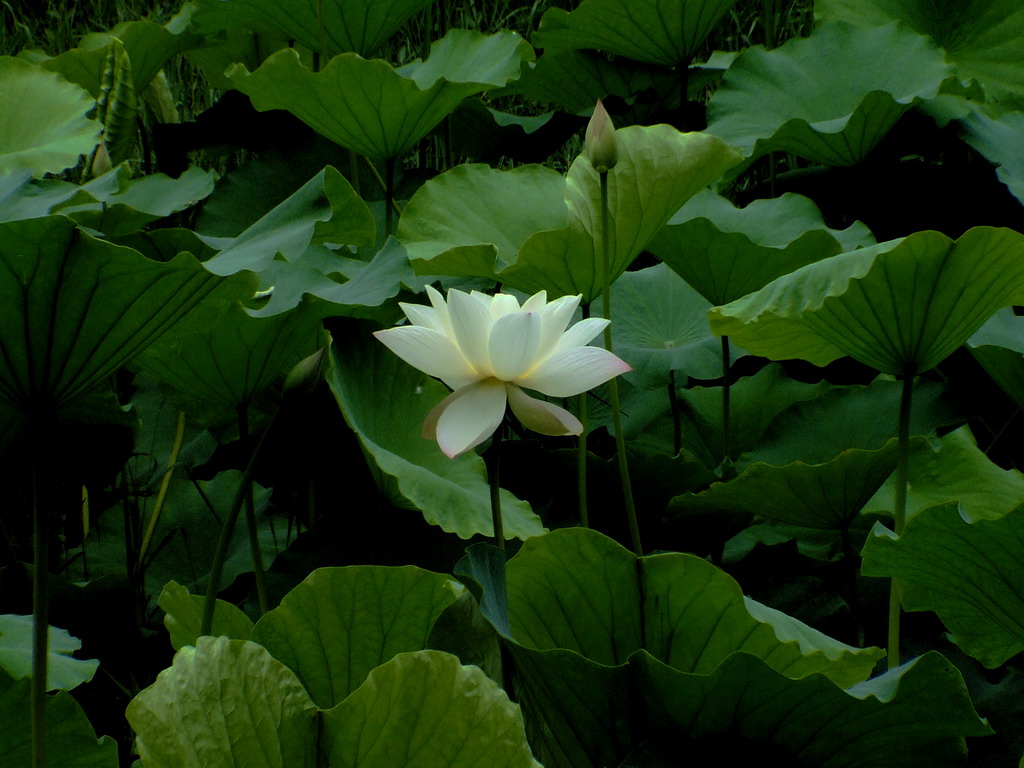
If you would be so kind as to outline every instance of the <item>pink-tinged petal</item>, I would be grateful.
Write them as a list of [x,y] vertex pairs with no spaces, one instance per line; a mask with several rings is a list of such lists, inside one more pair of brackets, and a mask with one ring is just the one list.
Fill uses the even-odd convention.
[[462,383],[475,380],[479,378],[468,364],[458,348],[451,340],[438,331],[420,326],[404,326],[375,332],[374,336],[405,362],[429,375],[442,379],[451,386],[451,382]]
[[479,378],[485,378],[492,375],[488,347],[491,328],[493,322],[487,307],[473,296],[453,289],[448,293],[448,308],[455,340],[463,355],[476,372]]
[[429,438],[436,438],[441,449],[450,459],[483,443],[498,427],[504,415],[506,406],[506,392],[504,383],[491,379],[476,382],[453,392],[434,408],[424,421],[423,436]]
[[401,302],[398,304],[412,324],[432,329],[442,334],[445,334],[445,330],[439,319],[435,309],[424,305]]
[[513,412],[525,427],[541,434],[556,436],[581,434],[583,429],[581,422],[570,412],[558,406],[529,396],[518,387],[512,384],[507,384],[507,393],[509,404]]
[[441,294],[432,285],[426,285],[426,292],[433,308],[437,314],[438,321],[441,327],[440,329],[447,337],[455,339],[451,323],[449,310],[445,301]]
[[615,355],[601,348],[585,346],[572,348],[555,353],[533,371],[519,379],[514,383],[553,397],[565,397],[577,394],[591,389],[622,373],[629,371],[631,367]]
[[[554,351],[582,298],[581,294],[574,296],[563,296],[546,305],[541,312],[542,324],[542,335],[537,357],[538,361],[542,360]],[[583,341],[580,345],[587,343]]]
[[514,380],[532,368],[536,359],[536,353],[541,336],[541,318],[537,312],[517,312],[497,319],[491,331],[489,346],[489,356],[494,377],[503,381]]
[[609,324],[608,320],[601,318],[587,318],[577,323],[567,330],[559,339],[554,349],[555,353],[574,347],[584,346],[598,336]]

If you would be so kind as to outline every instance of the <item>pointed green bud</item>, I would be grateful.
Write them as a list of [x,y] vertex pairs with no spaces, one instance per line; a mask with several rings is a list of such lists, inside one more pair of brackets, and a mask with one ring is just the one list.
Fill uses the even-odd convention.
[[322,378],[326,360],[325,359],[326,348],[320,348],[314,353],[297,363],[288,374],[283,385],[284,395],[309,395]]
[[585,153],[592,166],[600,173],[606,173],[615,167],[618,158],[617,151],[617,144],[614,126],[608,113],[599,99],[587,128],[585,138]]

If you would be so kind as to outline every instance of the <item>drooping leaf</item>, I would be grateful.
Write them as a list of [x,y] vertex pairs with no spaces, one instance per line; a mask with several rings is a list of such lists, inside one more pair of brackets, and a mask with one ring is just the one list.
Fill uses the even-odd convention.
[[229,768],[242,765],[254,768],[311,768],[316,765],[315,708],[295,675],[255,642],[200,636],[195,647],[187,646],[177,652],[172,666],[160,673],[155,683],[138,694],[128,706],[126,716],[136,735],[136,748],[146,768]]
[[807,266],[779,278],[753,294],[711,311],[711,326],[717,334],[728,335],[751,352],[774,359],[800,358],[822,366],[846,354],[883,372],[917,374],[931,369],[958,348],[999,308],[1024,301],[1024,236],[1009,229],[975,227],[954,241],[936,232],[917,232],[905,238],[842,254]]
[[893,439],[882,448],[874,451],[854,449],[844,451],[831,461],[820,464],[797,462],[781,466],[758,463],[749,464],[738,477],[728,482],[716,483],[700,494],[677,497],[671,502],[670,511],[691,512],[742,511],[775,521],[814,529],[835,530],[847,527],[894,470],[896,465],[896,447]]
[[[65,690],[46,698],[47,754],[58,757],[61,768],[116,768],[118,764],[118,750],[116,741],[107,736],[98,739],[87,717],[76,700]],[[0,768],[23,768],[32,763],[31,686],[30,679],[14,680],[0,670],[0,720],[3,724],[3,737],[0,741]]]
[[326,138],[380,163],[404,154],[449,114],[465,97],[504,85],[518,76],[522,61],[532,56],[532,49],[516,34],[505,31],[490,36],[465,30],[453,30],[432,45],[429,59],[396,70],[381,59],[367,60],[352,52],[336,56],[316,74],[302,66],[297,53],[290,49],[275,53],[251,74],[242,67],[228,74],[236,88],[250,96],[257,110],[286,109]]
[[[964,128],[963,133],[964,139],[997,167],[997,176],[1017,199],[1024,204],[1024,156],[1013,149],[1024,143],[1024,112],[1012,112],[993,118],[975,110],[963,123]],[[1024,24],[1024,15],[1020,16]]]
[[688,65],[716,24],[735,5],[736,0],[585,0],[573,12],[551,7],[542,17],[539,32],[532,38],[535,46],[547,49],[596,49],[639,61],[674,67]]
[[86,115],[96,105],[88,93],[57,75],[24,61],[8,57],[0,57],[0,174],[11,174],[25,170],[38,177],[46,173],[56,173],[76,164],[81,156],[90,154],[98,144],[101,126]]
[[[1004,470],[994,463],[979,449],[969,428],[965,426],[943,436],[933,445],[922,441],[914,446],[909,470],[907,498],[907,520],[935,505],[955,501],[959,502],[961,515],[969,522],[1000,518],[1024,500],[1024,476],[1017,470]],[[895,478],[890,478],[865,505],[865,513],[891,511],[895,488]]]
[[[399,506],[420,509],[426,521],[465,539],[477,534],[493,535],[489,492],[484,461],[472,451],[449,460],[435,443],[422,437],[422,425],[427,413],[449,393],[443,385],[404,363],[370,335],[368,328],[362,328],[333,341],[327,379],[349,424],[380,471],[379,483],[391,502]],[[525,538],[542,534],[543,526],[527,504],[503,489],[501,503],[506,536]]]
[[921,34],[930,36],[944,51],[963,79],[972,78],[979,80],[996,99],[1011,105],[1024,106],[1021,95],[1024,90],[1024,9],[1014,0],[820,0],[814,7],[816,18],[822,21],[844,20],[863,26],[876,26],[896,21]]
[[324,709],[335,706],[365,682],[372,670],[401,653],[422,650],[438,617],[457,597],[449,577],[414,567],[353,566],[317,569],[283,598],[280,605],[264,615],[256,626],[252,637],[296,673],[313,700]]
[[328,0],[319,3],[312,0],[289,0],[285,2],[273,2],[269,0],[199,0],[193,19],[194,28],[203,34],[241,27],[293,40],[329,59],[339,53],[354,52],[363,56],[371,56],[414,14],[432,4],[435,0]]
[[[70,690],[92,679],[99,665],[99,661],[74,658],[70,655],[81,648],[81,641],[62,629],[51,626],[49,630],[47,678],[47,690]],[[0,616],[0,668],[16,679],[30,677],[32,673],[33,616],[7,614]]]
[[531,755],[518,705],[511,703],[506,693],[477,667],[461,665],[456,657],[436,651],[404,652],[370,672],[368,680],[339,705],[323,714],[324,730],[322,738],[331,767],[355,768],[372,765],[376,768],[475,768],[484,765],[500,768],[541,768]]
[[[612,286],[612,301],[614,320],[612,325],[615,353],[632,366],[633,370],[623,377],[644,388],[663,387],[669,380],[669,371],[678,371],[683,382],[687,376],[698,379],[714,379],[722,375],[721,342],[711,334],[706,316],[712,304],[663,264],[641,270],[625,272]],[[731,349],[730,358],[734,359],[742,354],[741,350]]]
[[77,229],[72,221],[60,215],[0,225],[0,265],[6,274],[0,299],[0,349],[4,359],[0,372],[0,397],[25,413],[40,407],[61,408],[123,366],[187,316],[193,322],[213,316],[229,302],[251,291],[251,283],[243,278],[226,281],[209,274],[189,254],[181,254],[169,263],[150,262],[134,250],[98,240]]
[[870,576],[897,578],[904,608],[910,611],[931,610],[938,614],[960,647],[988,667],[996,667],[1024,649],[1024,506],[1020,506],[997,519],[967,522],[954,503],[945,503],[922,511],[909,521],[900,539],[878,523],[864,547],[862,574]]
[[1020,408],[1024,409],[1024,324],[1024,318],[1017,317],[1010,307],[995,313],[967,342],[968,348],[989,374]]
[[[163,589],[157,599],[157,605],[165,611],[164,622],[172,647],[177,651],[188,645],[195,646],[201,634],[202,617],[205,600],[205,596],[192,594],[186,589],[172,580]],[[218,599],[216,603],[212,628],[212,636],[222,636],[239,640],[249,640],[252,634],[253,623],[238,607],[231,603]]]
[[741,150],[747,159],[745,165],[771,151],[784,151],[824,165],[843,166],[858,164],[917,100],[934,98],[952,70],[937,47],[929,39],[895,24],[862,30],[843,22],[821,26],[808,38],[795,39],[770,52],[759,46],[748,48],[736,58],[708,105],[708,130]]
[[[408,203],[399,226],[399,237],[406,246],[418,273],[492,277],[529,293],[546,290],[552,295],[581,294],[587,303],[601,292],[601,277],[595,241],[600,239],[600,183],[598,173],[583,155],[573,162],[564,183],[556,173],[534,169],[503,172],[480,166],[455,169],[425,184]],[[616,131],[618,163],[608,176],[610,226],[614,227],[609,279],[613,282],[635,259],[658,230],[688,198],[719,177],[738,158],[723,142],[705,134],[684,134],[667,125],[632,126]],[[488,198],[465,209],[467,191],[488,192]],[[524,197],[524,189],[535,182],[536,188]],[[560,191],[565,201],[556,200]]]
[[810,199],[787,193],[778,198],[758,200],[741,209],[709,189],[695,195],[673,216],[648,245],[647,249],[670,267],[712,304],[727,304],[802,266],[842,252],[875,243],[870,231],[858,223],[841,232],[827,228],[818,209]]

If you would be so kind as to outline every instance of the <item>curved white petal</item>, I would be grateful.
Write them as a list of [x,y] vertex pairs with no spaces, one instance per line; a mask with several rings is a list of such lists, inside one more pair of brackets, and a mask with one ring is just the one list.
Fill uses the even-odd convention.
[[537,312],[517,312],[497,319],[491,331],[489,345],[489,354],[493,375],[503,381],[514,380],[535,366],[536,355],[541,336],[541,318]]
[[438,321],[441,327],[441,331],[450,338],[455,339],[450,318],[450,314],[445,300],[440,293],[430,285],[426,285],[426,292],[433,308],[437,314]]
[[398,304],[412,324],[432,329],[446,336],[444,327],[440,321],[437,313],[434,308],[418,304],[413,304],[402,302]]
[[441,449],[449,458],[453,458],[486,440],[500,425],[506,409],[506,389],[504,383],[492,378],[474,383],[455,391],[435,407],[424,423],[424,437],[436,437]]
[[444,380],[462,382],[466,380],[472,381],[479,378],[469,365],[456,345],[447,337],[436,330],[420,326],[404,326],[375,332],[374,336],[404,361],[427,374]]
[[[541,340],[537,354],[537,360],[541,361],[554,351],[582,298],[581,294],[574,296],[563,296],[546,305],[541,312],[542,324],[542,331]],[[581,345],[587,343],[581,341]]]
[[606,328],[610,321],[603,318],[587,318],[577,323],[567,330],[558,341],[554,351],[558,352],[573,347],[585,346]]
[[585,346],[558,351],[546,360],[533,371],[514,382],[520,385],[540,392],[549,396],[564,397],[581,393],[607,381],[617,375],[631,370],[630,366],[613,354],[601,348]]
[[522,306],[522,311],[544,311],[547,304],[547,295],[546,290],[542,290],[535,294],[525,301]]
[[583,429],[581,422],[572,414],[563,408],[527,395],[518,387],[509,383],[506,388],[509,404],[513,412],[525,427],[541,434],[558,436],[563,435],[580,435]]
[[485,378],[492,375],[488,346],[491,328],[493,322],[487,307],[472,296],[456,290],[450,290],[448,297],[448,308],[455,340],[463,355],[476,372],[479,378]]
[[516,297],[512,295],[499,293],[489,297],[485,294],[478,294],[486,299],[492,322],[496,322],[500,318],[520,311],[520,306]]

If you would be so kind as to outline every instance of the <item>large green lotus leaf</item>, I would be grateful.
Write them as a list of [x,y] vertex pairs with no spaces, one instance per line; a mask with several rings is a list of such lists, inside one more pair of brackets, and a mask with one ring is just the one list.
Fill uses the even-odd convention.
[[909,520],[902,536],[897,538],[881,524],[876,525],[863,550],[862,573],[867,576],[890,577],[898,579],[903,605],[909,611],[934,611],[943,621],[958,646],[990,668],[997,667],[1024,649],[1024,504],[997,519],[967,523],[955,502],[928,508]]
[[757,45],[744,51],[736,58],[708,105],[709,130],[741,150],[749,162],[772,151],[783,151],[829,166],[850,166],[862,161],[915,101],[934,98],[953,69],[944,60],[942,52],[927,38],[894,24],[863,30],[842,22],[821,26],[808,38],[795,39],[770,52]]
[[172,666],[159,674],[155,683],[140,692],[129,704],[125,714],[136,735],[136,748],[146,768],[311,768],[316,765],[315,708],[294,673],[254,642],[200,636],[195,647],[187,646],[177,652]]
[[1006,308],[995,313],[967,342],[968,349],[1008,396],[1012,398],[1019,408],[1024,409],[1024,318],[1016,316],[1011,308]]
[[549,50],[526,70],[518,80],[510,84],[506,90],[541,102],[559,104],[571,113],[585,113],[592,110],[597,100],[615,95],[630,102],[638,93],[652,89],[662,92],[675,82],[674,74],[662,68],[621,59],[610,61],[607,56],[593,51],[567,50]]
[[[1024,477],[1017,469],[1004,470],[990,460],[977,446],[968,426],[964,426],[938,439],[938,449],[923,441],[914,446],[909,470],[907,498],[907,520],[933,506],[952,501],[959,501],[961,513],[968,522],[1000,518],[1024,500]],[[895,490],[895,478],[890,478],[865,505],[864,512],[891,513]]]
[[256,625],[252,638],[296,673],[315,702],[324,709],[335,706],[361,685],[372,670],[400,653],[422,650],[438,617],[457,598],[450,577],[413,567],[352,566],[317,569],[283,598],[280,605],[263,616]]
[[128,165],[122,164],[80,186],[57,179],[32,180],[27,176],[12,175],[0,182],[0,222],[41,217],[57,213],[68,216],[83,226],[112,238],[141,230],[146,224],[192,206],[213,192],[214,174],[192,165],[176,180],[161,174],[134,178]]
[[[491,277],[529,293],[545,290],[554,295],[581,294],[587,303],[601,292],[601,278],[595,243],[600,240],[600,175],[583,155],[574,161],[565,180],[563,203],[554,200],[559,180],[549,171],[497,172],[485,169],[471,170],[441,182],[435,190],[429,181],[410,201],[410,220],[403,218],[398,234],[407,247],[417,273]],[[613,282],[643,250],[650,239],[687,199],[721,176],[739,157],[716,137],[698,133],[684,134],[665,124],[652,126],[630,126],[617,131],[618,163],[608,175],[609,220],[614,232],[609,280]],[[468,216],[460,214],[466,204],[463,194],[470,187],[491,192],[487,204],[474,204]],[[523,186],[532,179],[540,179],[541,190],[524,198]],[[456,222],[447,228],[432,223],[439,217]],[[483,210],[491,216],[481,222],[476,216]],[[522,242],[521,238],[534,226],[539,227]],[[498,234],[506,230],[515,233],[510,238]],[[425,194],[422,206],[416,199]],[[532,224],[524,227],[523,216]]]
[[122,22],[108,32],[90,33],[83,37],[79,46],[40,63],[43,68],[60,73],[68,80],[82,86],[95,98],[100,97],[100,85],[108,48],[112,40],[120,41],[128,55],[131,78],[135,93],[141,95],[154,76],[175,56],[199,42],[201,37],[187,30],[192,5],[186,3],[180,13],[164,25],[144,20]]
[[466,97],[503,85],[519,76],[522,61],[532,57],[532,49],[515,33],[504,31],[489,36],[465,30],[453,30],[432,45],[429,59],[396,70],[381,59],[367,60],[352,52],[335,56],[321,71],[315,73],[303,67],[296,52],[290,48],[272,55],[252,74],[242,67],[228,73],[235,88],[249,95],[258,110],[286,109],[326,138],[378,162],[399,157],[425,136]]
[[215,323],[200,331],[183,334],[168,334],[142,354],[137,363],[147,372],[175,389],[183,399],[182,408],[195,420],[209,427],[237,420],[240,409],[259,407],[262,398],[275,384],[279,386],[292,367],[323,345],[320,321],[323,314],[322,307],[307,301],[289,312],[266,318],[253,317],[238,303],[231,306]]
[[[964,128],[963,133],[964,139],[997,167],[997,176],[1017,199],[1024,204],[1024,154],[1014,149],[1024,144],[1024,112],[1012,112],[995,119],[977,111],[963,121]],[[1024,13],[1020,17],[1024,21]]]
[[205,267],[216,274],[226,275],[245,270],[261,272],[272,266],[279,253],[286,261],[293,261],[300,257],[311,244],[331,243],[353,245],[371,245],[376,237],[376,224],[368,208],[346,179],[333,167],[327,166],[298,190],[235,238],[203,238],[210,244],[221,249],[219,254],[205,262]]
[[1024,8],[1015,0],[818,0],[813,7],[818,20],[844,20],[863,26],[877,26],[895,20],[921,34],[928,35],[941,47],[962,78],[975,78],[983,83],[988,91],[1004,103],[1024,106]]
[[893,439],[882,448],[874,451],[858,449],[845,450],[832,460],[821,464],[792,463],[783,466],[755,463],[748,465],[738,477],[728,482],[715,483],[701,493],[678,497],[672,500],[670,510],[682,513],[692,512],[713,513],[721,511],[744,512],[787,524],[825,530],[839,530],[847,527],[896,467],[896,447]]
[[[722,375],[721,342],[711,334],[707,319],[710,303],[665,265],[661,264],[641,270],[625,272],[611,288],[614,322],[612,326],[616,354],[632,366],[633,370],[623,376],[635,384],[646,388],[663,387],[669,380],[669,371],[678,371],[683,378],[714,379]],[[733,359],[742,353],[735,350],[730,350]]]
[[291,47],[289,39],[278,33],[259,33],[245,28],[230,28],[218,34],[208,34],[204,39],[203,43],[184,52],[184,57],[192,64],[201,69],[211,88],[216,88],[226,91],[234,88],[232,81],[224,74],[236,64],[240,64],[250,71],[257,69],[271,54],[282,49]]
[[[372,463],[379,469],[378,483],[391,502],[402,507],[419,509],[427,522],[466,539],[478,534],[493,535],[489,488],[484,461],[472,451],[449,460],[435,442],[422,438],[422,424],[427,415],[448,393],[447,388],[402,361],[373,338],[366,326],[359,326],[343,338],[334,339],[327,379],[349,425],[357,434]],[[545,532],[540,520],[525,502],[502,489],[501,504],[506,536],[525,539]]]
[[[92,679],[99,665],[98,660],[75,659],[70,655],[81,648],[81,641],[62,629],[51,626],[48,633],[48,657],[47,690],[70,690]],[[32,676],[33,616],[6,614],[0,616],[0,667],[15,679]]]
[[90,154],[98,144],[101,128],[99,123],[86,116],[96,103],[84,90],[59,76],[27,62],[9,57],[0,57],[0,176],[28,170],[34,176],[60,172],[78,163],[80,156]]
[[329,58],[341,53],[354,52],[364,56],[372,55],[414,14],[432,4],[433,0],[293,0],[281,3],[270,0],[198,0],[198,7],[193,16],[193,27],[202,34],[241,27],[294,40],[309,49]]
[[151,262],[132,249],[116,246],[83,233],[69,218],[54,216],[0,224],[0,263],[6,274],[0,293],[0,352],[4,356],[0,374],[0,397],[23,411],[44,407],[63,407],[130,361],[178,323],[207,320],[229,302],[251,292],[251,282],[245,277],[225,281],[210,274],[186,252],[167,263]]
[[712,304],[726,304],[758,289],[775,279],[810,263],[876,242],[867,228],[858,223],[841,232],[827,228],[816,205],[810,199],[789,193],[773,199],[758,200],[741,209],[710,189],[696,194],[677,212],[647,246],[648,250],[668,265]]
[[727,755],[742,764],[761,764],[768,753],[784,765],[828,766],[832,768],[925,768],[962,765],[966,754],[963,737],[988,735],[993,731],[977,716],[959,671],[939,654],[933,652],[845,691],[820,674],[792,680],[746,652],[732,654],[708,674],[688,673],[669,667],[643,650],[632,654],[627,664],[607,668],[568,650],[535,651],[511,644],[512,655],[524,680],[520,698],[528,725],[537,733],[533,748],[548,768],[598,768],[609,765],[636,765],[624,757],[655,744],[670,762],[655,762],[651,765],[704,764]]
[[[785,410],[772,415],[771,423],[765,425],[761,438],[742,459],[779,466],[796,461],[812,464],[825,464],[849,449],[872,451],[880,450],[891,438],[896,437],[902,383],[880,376],[868,386],[822,387],[811,397],[801,399]],[[964,417],[946,396],[944,386],[937,382],[922,380],[915,383],[909,433],[922,439],[934,434],[936,428],[964,422]],[[871,414],[871,419],[865,419],[866,412]]]
[[964,343],[996,310],[1014,303],[1024,303],[1024,235],[1008,229],[975,226],[956,241],[934,231],[917,232],[905,238],[846,253],[806,266],[774,281],[757,292],[711,311],[711,325],[716,334],[728,335],[752,353],[775,359],[800,358],[820,366],[847,355],[888,374],[919,374],[934,367]]
[[511,702],[505,692],[476,666],[463,666],[455,656],[437,651],[404,652],[371,672],[367,681],[342,703],[323,714],[322,742],[331,767],[418,768],[541,768],[530,752],[519,707]]
[[865,679],[882,653],[878,648],[857,649],[834,640],[791,618],[743,596],[738,584],[723,571],[697,556],[676,553],[646,556],[640,559],[607,537],[588,529],[559,529],[527,541],[506,568],[511,641],[534,650],[569,649],[598,664],[619,665],[641,647],[676,670],[704,674],[712,673],[727,656],[742,651],[756,656],[777,671],[794,679],[820,672],[844,687]]
[[[188,645],[194,646],[201,635],[201,626],[205,600],[205,596],[190,594],[188,590],[172,580],[163,589],[157,599],[157,605],[165,612],[164,621],[172,647],[177,651]],[[253,622],[234,604],[218,599],[216,602],[212,627],[212,636],[224,636],[232,639],[247,640],[252,636]]]
[[540,28],[532,42],[539,48],[596,49],[639,61],[672,67],[688,65],[716,24],[735,4],[737,0],[585,0],[572,13],[556,7],[549,9],[541,19]]
[[[47,696],[46,703],[47,746],[49,764],[63,768],[116,768],[118,764],[117,742],[106,735],[98,740],[88,718],[78,703],[69,693],[63,691],[54,696]],[[0,741],[0,768],[23,768],[32,764],[31,682],[28,678],[16,681],[0,671],[0,720],[3,724],[3,737]]]

